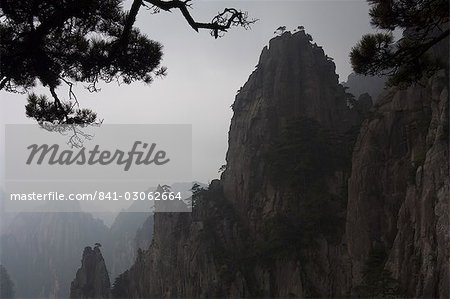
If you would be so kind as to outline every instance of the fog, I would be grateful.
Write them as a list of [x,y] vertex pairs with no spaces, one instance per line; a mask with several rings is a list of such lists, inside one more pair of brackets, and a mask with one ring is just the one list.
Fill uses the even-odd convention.
[[[367,4],[365,0],[344,1],[340,0],[328,1],[194,1],[192,13],[198,21],[208,21],[219,11],[226,7],[236,7],[249,12],[250,17],[260,19],[248,30],[233,28],[223,37],[216,40],[206,30],[198,33],[191,29],[179,12],[152,14],[143,8],[139,13],[136,25],[151,38],[162,43],[164,47],[163,65],[168,67],[168,76],[162,79],[156,79],[150,86],[139,83],[118,86],[114,83],[100,86],[102,90],[97,93],[90,93],[79,83],[75,90],[82,108],[92,108],[105,123],[156,124],[192,124],[193,132],[193,179],[206,182],[218,177],[218,169],[225,161],[229,125],[232,115],[231,105],[238,89],[244,84],[257,63],[261,50],[274,35],[274,30],[283,24],[290,31],[302,25],[306,30],[335,62],[340,81],[344,81],[351,71],[348,55],[352,46],[360,39],[361,35],[372,30],[369,23]],[[27,95],[0,92],[1,111],[0,118],[2,144],[4,144],[4,124],[13,123],[34,123],[26,118],[24,107]],[[2,183],[4,175],[4,149],[2,145],[1,152]],[[59,93],[67,99],[67,91],[62,89]],[[37,93],[48,93],[38,88]]]

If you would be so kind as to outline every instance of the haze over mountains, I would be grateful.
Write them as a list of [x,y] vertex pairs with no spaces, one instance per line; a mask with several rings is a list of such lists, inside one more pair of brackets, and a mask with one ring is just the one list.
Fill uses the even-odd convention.
[[[14,286],[18,298],[54,297],[89,298],[221,298],[312,297],[317,298],[352,297],[449,298],[449,208],[450,191],[448,66],[438,71],[429,79],[405,89],[394,87],[384,90],[384,79],[350,75],[347,82],[340,84],[334,61],[303,29],[295,33],[285,32],[274,38],[262,50],[257,66],[236,96],[232,108],[233,113],[228,138],[228,148],[221,178],[199,188],[193,196],[193,213],[170,213],[130,212],[133,206],[112,217],[103,214],[104,222],[88,212],[5,214],[1,209],[0,256],[2,285]],[[438,57],[448,57],[448,39],[431,50]],[[187,192],[193,183],[181,183],[172,185],[172,190]]]
[[[105,225],[102,220],[96,218],[89,213],[80,211],[69,213],[8,213],[3,211],[1,215],[0,254],[0,262],[7,270],[15,286],[16,296],[20,298],[53,297],[60,298],[69,296],[71,282],[76,271],[80,265],[80,258],[83,248],[99,243],[102,245],[109,276],[113,279],[132,265],[136,256],[137,250],[147,248],[151,241],[153,230],[153,218],[151,212],[135,212],[135,208],[131,207],[117,214],[113,214],[114,220],[110,227]],[[173,192],[183,192],[183,197],[187,194],[194,183],[174,183]],[[108,218],[108,213],[101,213],[101,215]],[[6,199],[3,194],[2,202]]]

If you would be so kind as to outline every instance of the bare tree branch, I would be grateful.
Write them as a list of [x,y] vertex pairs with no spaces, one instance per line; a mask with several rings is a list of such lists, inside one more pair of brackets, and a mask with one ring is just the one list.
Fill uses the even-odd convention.
[[226,8],[215,16],[210,23],[204,23],[195,21],[188,10],[191,6],[191,0],[179,1],[181,0],[172,0],[168,1],[158,0],[143,0],[143,1],[161,9],[169,12],[173,9],[178,9],[182,14],[190,26],[197,32],[201,29],[207,29],[211,30],[211,34],[216,38],[220,37],[220,32],[225,32],[232,26],[242,26],[247,28],[258,20],[256,19],[248,20],[248,14],[233,8]]

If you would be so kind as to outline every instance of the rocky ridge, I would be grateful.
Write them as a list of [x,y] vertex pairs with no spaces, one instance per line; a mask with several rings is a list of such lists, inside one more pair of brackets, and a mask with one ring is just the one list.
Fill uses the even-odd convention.
[[[286,33],[272,40],[262,53],[257,68],[239,92],[233,105],[234,114],[230,130],[226,169],[220,181],[212,181],[208,191],[199,193],[192,213],[156,213],[154,223],[154,237],[149,249],[140,253],[135,263],[126,273],[127,284],[122,285],[119,293],[131,298],[176,297],[323,296],[346,295],[351,281],[346,270],[349,266],[345,253],[345,245],[341,242],[344,225],[346,181],[350,174],[350,149],[363,115],[355,109],[349,109],[345,89],[338,82],[334,64],[320,47],[313,45],[306,34],[299,32],[295,34]],[[291,168],[289,159],[294,154],[305,165],[300,169]],[[327,155],[328,168],[321,169],[322,155]],[[317,136],[317,140],[309,143],[311,134]],[[292,226],[300,216],[306,219]],[[287,239],[277,238],[281,233],[287,235]],[[327,214],[318,213],[324,208],[329,210]],[[321,200],[314,203],[314,196],[320,196]],[[300,184],[287,178],[301,179]],[[315,211],[304,212],[308,206]],[[305,154],[311,161],[302,160]],[[284,170],[287,177],[279,175]]]
[[[370,95],[361,95],[358,102],[349,99],[344,87],[338,83],[334,63],[303,31],[292,34],[287,32],[271,40],[269,46],[263,49],[257,68],[239,92],[232,107],[234,112],[230,129],[226,168],[220,180],[212,181],[208,190],[198,190],[193,196],[193,213],[156,213],[154,217],[154,235],[148,250],[139,250],[135,263],[116,282],[111,293],[127,298],[184,297],[206,298],[215,297],[449,297],[448,213],[450,194],[448,66],[425,82],[405,89],[391,88],[380,97],[373,107]],[[439,54],[448,55],[448,47]]]
[[93,247],[86,247],[84,250],[81,263],[81,267],[77,271],[75,279],[72,281],[70,289],[70,298],[110,298],[110,282],[104,259],[98,246]]

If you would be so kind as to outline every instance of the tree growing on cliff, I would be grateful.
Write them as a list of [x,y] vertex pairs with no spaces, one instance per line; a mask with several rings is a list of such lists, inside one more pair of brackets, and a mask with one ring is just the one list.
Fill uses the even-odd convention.
[[[367,0],[371,6],[369,14],[371,18],[371,24],[376,28],[385,31],[374,34],[366,34],[351,51],[350,56],[352,66],[356,73],[366,75],[389,75],[388,85],[398,85],[402,84],[407,86],[419,80],[432,74],[437,69],[442,67],[444,62],[448,66],[448,61],[441,61],[434,57],[428,55],[431,48],[449,36],[449,0]],[[394,30],[403,30],[403,36],[398,40],[394,40]]]
[[286,33],[286,26],[279,26],[274,32],[274,34],[282,35],[285,31]]
[[[98,122],[96,114],[89,109],[79,109],[78,101],[73,90],[74,84],[78,82],[87,84],[89,91],[98,91],[97,84],[101,82],[115,82],[129,84],[136,81],[150,83],[155,76],[162,76],[166,74],[166,69],[160,66],[162,47],[159,43],[150,39],[134,26],[138,12],[144,7],[153,12],[179,10],[190,26],[196,31],[203,29],[210,30],[212,36],[217,38],[233,26],[249,27],[256,20],[249,20],[247,13],[234,8],[226,8],[215,16],[208,22],[198,22],[190,15],[191,0],[133,0],[130,11],[123,11],[123,0],[1,0],[0,6],[0,90],[11,92],[30,92],[38,81],[50,91],[51,100],[44,96],[38,97],[31,94],[27,108],[27,116],[36,119],[39,123],[45,122],[61,124],[90,124]],[[67,101],[63,100],[56,89],[65,84],[68,90]]]

